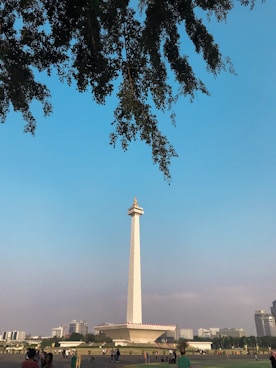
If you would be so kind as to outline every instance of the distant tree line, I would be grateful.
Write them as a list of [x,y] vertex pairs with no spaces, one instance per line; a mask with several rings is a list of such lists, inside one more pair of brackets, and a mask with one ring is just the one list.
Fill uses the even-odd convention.
[[264,350],[265,351],[269,349],[276,349],[276,337],[270,336],[261,337],[249,336],[236,337],[220,336],[212,338],[203,338],[196,336],[194,338],[195,341],[212,341],[212,349],[218,350],[219,349],[235,349],[240,348],[245,350],[254,351],[258,350],[260,351]]
[[[276,337],[270,336],[260,337],[250,336],[234,337],[224,336],[220,336],[212,338],[205,338],[194,336],[194,341],[212,341],[212,349],[217,350],[242,349],[246,351],[253,352],[257,351],[261,352],[265,352],[271,349],[276,349]],[[95,335],[91,333],[84,335],[77,333],[73,333],[67,338],[58,338],[56,337],[45,339],[44,338],[41,344],[41,348],[45,348],[51,346],[59,346],[60,341],[82,341],[87,344],[93,343],[97,344],[106,343],[112,343],[112,339],[104,334]],[[184,339],[179,339],[177,346],[178,350],[186,349],[188,345],[188,340]]]
[[95,335],[91,333],[84,335],[77,333],[73,333],[67,338],[57,338],[56,336],[52,338],[43,339],[42,343],[41,344],[41,348],[45,348],[50,346],[54,346],[58,348],[60,341],[82,341],[88,344],[91,343],[100,343],[98,344],[104,343],[102,342],[108,343],[112,342],[112,339],[108,337],[104,334]]

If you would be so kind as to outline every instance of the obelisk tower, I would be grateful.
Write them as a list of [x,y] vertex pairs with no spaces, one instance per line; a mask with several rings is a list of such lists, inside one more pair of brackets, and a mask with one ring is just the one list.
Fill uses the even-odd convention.
[[141,273],[140,250],[140,222],[139,220],[140,216],[144,214],[143,208],[139,207],[138,203],[136,198],[134,198],[134,202],[132,206],[128,211],[128,215],[132,216],[131,226],[130,249],[129,267],[128,284],[127,318],[125,322],[132,323],[142,323],[142,308],[141,285]]

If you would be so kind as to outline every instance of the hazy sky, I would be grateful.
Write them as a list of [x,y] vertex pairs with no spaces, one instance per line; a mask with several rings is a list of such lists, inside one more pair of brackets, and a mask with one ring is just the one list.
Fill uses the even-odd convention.
[[253,11],[240,7],[232,12],[226,24],[209,24],[224,54],[232,58],[238,76],[223,73],[215,79],[203,69],[200,60],[191,56],[201,77],[210,89],[211,97],[198,94],[192,104],[186,99],[180,99],[176,107],[177,127],[171,126],[167,116],[160,116],[161,125],[180,157],[173,160],[171,168],[173,180],[169,186],[156,166],[152,165],[150,149],[138,142],[131,145],[127,153],[122,152],[119,146],[115,150],[108,144],[116,101],[110,98],[105,106],[96,106],[88,93],[82,95],[52,79],[48,82],[51,89],[54,112],[50,118],[43,118],[40,105],[34,104],[33,110],[38,118],[36,137],[23,133],[24,122],[19,114],[11,114],[7,123],[0,127],[0,168],[1,278],[0,330],[22,330],[33,334],[51,335],[51,327],[69,324],[72,319],[87,320],[91,332],[96,324],[104,322],[125,322],[130,230],[130,218],[127,214],[135,195],[146,213],[141,218],[141,245],[143,312],[143,323],[177,323],[181,328],[218,327],[244,328],[248,334],[255,334],[254,313],[256,309],[270,309],[275,294],[276,186],[276,52],[275,48],[276,30],[275,23],[276,1],[268,0],[263,4],[258,3]]

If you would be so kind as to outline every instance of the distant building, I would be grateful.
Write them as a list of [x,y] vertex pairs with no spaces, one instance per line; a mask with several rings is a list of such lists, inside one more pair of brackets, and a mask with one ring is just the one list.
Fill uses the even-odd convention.
[[199,328],[198,331],[198,337],[203,337],[201,338],[210,337],[210,330],[208,329],[203,328]]
[[51,335],[52,339],[54,337],[61,338],[65,336],[65,328],[66,330],[65,326],[59,326],[61,327],[52,328],[52,332]]
[[224,328],[219,330],[216,335],[219,336],[236,337],[241,337],[246,336],[245,330],[243,329],[228,328]]
[[60,348],[64,348],[66,349],[68,348],[77,347],[85,343],[82,341],[60,341],[59,344]]
[[73,320],[69,325],[69,334],[76,333],[78,333],[84,336],[88,334],[88,326],[86,321],[81,321]]
[[268,313],[264,310],[257,310],[255,313],[255,322],[257,335],[258,337],[269,336],[276,336],[276,330],[275,319],[273,315]]
[[179,339],[179,331],[176,325],[175,324],[174,328],[165,332],[160,336],[156,339],[156,342],[161,343],[167,342],[168,343],[173,343]]
[[0,337],[1,340],[4,341],[24,341],[26,337],[26,332],[24,331],[4,331]]
[[2,339],[3,341],[7,341],[11,340],[12,332],[10,331],[4,331],[2,334]]
[[20,341],[24,341],[26,336],[26,332],[24,331],[13,331],[12,334],[12,340]]
[[179,331],[179,336],[180,340],[182,337],[182,339],[193,340],[194,336],[193,333],[193,329],[188,329],[180,328]]
[[198,337],[205,338],[210,338],[211,334],[210,329],[203,328],[199,328],[198,331]]
[[275,299],[272,303],[272,307],[269,309],[271,309],[271,313],[276,321],[276,301]]
[[203,351],[211,350],[212,344],[212,342],[210,341],[190,341],[188,344],[188,346],[198,350]]
[[219,328],[208,328],[210,329],[203,328],[199,328],[198,331],[198,337],[206,338],[215,337],[219,331]]
[[210,331],[210,336],[213,337],[217,336],[217,332],[218,333],[220,329],[218,328],[211,328],[209,329]]

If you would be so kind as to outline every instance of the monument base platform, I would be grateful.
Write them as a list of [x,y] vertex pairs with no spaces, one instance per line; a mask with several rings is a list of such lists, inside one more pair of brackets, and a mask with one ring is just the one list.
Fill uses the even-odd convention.
[[125,345],[127,342],[132,343],[153,343],[161,336],[168,331],[176,331],[177,325],[157,325],[147,324],[127,323],[117,324],[109,323],[98,325],[94,329],[99,333],[103,333],[114,341],[118,340],[124,341]]

